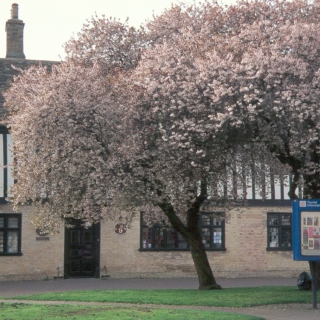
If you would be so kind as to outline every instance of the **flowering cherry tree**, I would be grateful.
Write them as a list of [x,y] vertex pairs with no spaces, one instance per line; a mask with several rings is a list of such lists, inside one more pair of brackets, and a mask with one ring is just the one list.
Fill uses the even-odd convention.
[[[288,165],[293,178],[291,183],[290,194],[291,200],[298,197],[313,198],[319,198],[320,193],[319,122],[319,75],[320,61],[319,44],[320,38],[318,17],[320,12],[319,3],[309,5],[303,2],[295,1],[291,3],[281,2],[271,2],[262,5],[261,17],[256,19],[251,23],[242,26],[240,32],[231,37],[229,43],[224,46],[229,58],[227,62],[224,53],[215,53],[210,67],[206,60],[206,72],[215,84],[212,93],[217,106],[220,105],[224,115],[221,126],[238,128],[241,133],[245,131],[247,141],[261,142],[281,163]],[[249,13],[257,3],[246,5]],[[225,72],[225,76],[215,77],[214,73],[221,73]],[[320,267],[319,262],[317,268],[320,275]],[[317,281],[320,288],[319,275]],[[298,186],[302,187],[299,192]]]
[[5,96],[10,114],[7,121],[12,133],[14,141],[16,183],[12,192],[14,205],[31,203],[37,207],[33,219],[35,224],[54,233],[61,226],[65,218],[74,217],[92,224],[102,219],[113,219],[121,212],[127,212],[127,220],[132,219],[137,211],[142,211],[149,222],[165,219],[184,236],[189,246],[198,276],[200,289],[219,289],[208,261],[199,230],[199,214],[205,206],[214,212],[216,203],[227,205],[246,198],[245,186],[254,168],[256,178],[265,174],[266,164],[280,172],[292,170],[295,178],[290,192],[293,198],[299,181],[305,180],[305,194],[312,197],[318,193],[318,127],[317,120],[319,43],[318,7],[301,2],[256,1],[228,7],[208,2],[198,6],[174,6],[138,30],[116,20],[96,17],[86,24],[77,39],[71,39],[65,46],[68,57],[49,72],[43,67],[31,67],[16,78]]

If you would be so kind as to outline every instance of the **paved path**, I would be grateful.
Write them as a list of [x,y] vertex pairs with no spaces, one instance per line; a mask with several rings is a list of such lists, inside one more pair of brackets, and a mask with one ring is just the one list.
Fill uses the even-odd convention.
[[[12,296],[26,294],[32,294],[50,292],[56,292],[67,291],[105,289],[113,290],[120,289],[198,289],[198,281],[196,278],[162,279],[116,279],[108,278],[105,280],[89,278],[82,278],[80,279],[52,280],[46,281],[22,281],[0,282],[0,296]],[[272,286],[296,286],[296,278],[241,278],[227,279],[224,278],[216,280],[223,288],[238,287]]]
[[[95,279],[73,279],[49,281],[32,281],[10,282],[0,282],[0,297],[9,296],[13,297],[18,295],[42,293],[47,292],[55,292],[81,290],[104,289],[114,290],[119,289],[196,289],[198,285],[197,279],[192,278],[182,279],[111,279],[109,278],[105,280]],[[320,309],[313,309],[311,304],[298,304],[276,305],[242,308],[195,307],[179,306],[175,308],[187,309],[191,309],[213,310],[248,314],[262,317],[268,320],[282,320],[286,319],[295,320],[320,320]],[[217,282],[225,288],[234,287],[274,286],[282,285],[283,286],[292,286],[296,285],[296,279],[292,278],[238,278],[234,279],[218,279]],[[29,303],[60,304],[69,302],[50,302],[20,301],[24,303]],[[166,307],[168,306],[144,305],[143,306],[153,308]],[[71,302],[71,304],[85,304],[89,305],[92,303],[85,303]],[[120,304],[124,306],[128,306],[128,304]],[[0,302],[5,302],[5,300],[0,300]]]

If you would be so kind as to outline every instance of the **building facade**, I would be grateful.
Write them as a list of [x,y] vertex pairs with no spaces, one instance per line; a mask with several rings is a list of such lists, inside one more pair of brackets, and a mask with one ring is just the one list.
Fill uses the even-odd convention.
[[[139,277],[195,277],[196,273],[187,244],[181,236],[171,228],[160,223],[150,227],[144,223],[142,214],[134,220],[129,229],[120,216],[118,221],[101,221],[98,225],[84,227],[75,220],[73,229],[61,229],[57,235],[43,234],[40,230],[36,230],[30,219],[34,207],[24,206],[21,212],[15,212],[6,200],[8,188],[14,183],[10,171],[12,138],[6,127],[2,124],[0,128],[0,281],[81,277],[110,277],[114,278]],[[278,177],[270,176],[271,188],[268,199],[262,201],[259,191],[254,189],[254,181],[247,191],[248,205],[236,208],[227,213],[202,212],[200,225],[202,237],[213,272],[218,277],[248,277],[263,276],[296,277],[309,266],[305,263],[293,261],[291,245],[291,203],[287,195],[288,190],[284,181],[286,177]],[[26,59],[23,50],[23,21],[19,19],[17,4],[12,4],[11,18],[6,22],[7,42],[7,56],[0,59],[0,118],[5,117],[3,92],[8,88],[12,79],[19,72],[11,66],[24,69],[32,65],[38,65],[39,61]],[[42,60],[41,64],[50,67],[56,62]]]

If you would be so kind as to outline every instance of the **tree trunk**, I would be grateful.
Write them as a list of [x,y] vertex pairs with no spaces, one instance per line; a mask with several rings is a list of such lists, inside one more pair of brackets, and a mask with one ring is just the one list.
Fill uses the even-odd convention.
[[203,290],[222,289],[220,285],[216,283],[216,281],[212,272],[207,256],[205,249],[202,242],[201,236],[198,231],[197,234],[193,234],[187,239],[196,270],[198,276],[199,284],[199,290]]
[[201,236],[199,228],[199,216],[200,206],[203,200],[199,196],[192,207],[188,210],[187,215],[187,226],[184,225],[176,214],[173,207],[170,203],[165,200],[161,203],[159,203],[159,206],[163,211],[168,218],[170,222],[174,229],[184,236],[190,248],[192,257],[196,270],[198,276],[199,284],[199,290],[223,289],[217,284],[210,266],[204,246],[202,242]]

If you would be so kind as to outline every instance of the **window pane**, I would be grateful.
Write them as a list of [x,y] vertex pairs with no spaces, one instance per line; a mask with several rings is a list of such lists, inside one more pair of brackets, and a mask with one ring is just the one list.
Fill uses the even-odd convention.
[[208,215],[202,215],[201,218],[201,224],[204,225],[210,225],[210,216]]
[[0,217],[0,228],[3,228],[4,226],[4,218],[2,217]]
[[[267,219],[268,223],[268,248],[274,248],[277,250],[290,250],[292,249],[291,220],[291,213],[279,212],[281,213],[268,213]],[[307,236],[307,240],[304,241],[308,244],[308,233]],[[304,222],[307,224],[307,221]]]
[[221,218],[214,218],[213,220],[213,224],[217,226],[222,226],[223,222],[223,219]]
[[142,246],[144,249],[148,247],[148,244],[152,245],[151,244],[151,229],[150,229],[146,226],[144,226],[142,230],[143,234],[142,232]]
[[290,248],[291,246],[291,228],[289,227],[283,227],[282,230],[282,236],[281,243],[281,247],[285,247]]
[[11,228],[18,228],[18,218],[16,217],[9,217],[8,220],[8,227]]
[[149,243],[148,248],[159,248],[163,247],[162,245],[164,236],[163,229],[157,226],[155,226],[152,231],[152,244],[150,244]]
[[213,231],[213,247],[216,248],[222,248],[222,228],[214,228]]
[[7,241],[8,251],[10,253],[17,253],[18,251],[18,232],[16,231],[9,231],[8,234],[8,243]]
[[188,248],[187,242],[186,241],[184,237],[179,233],[177,234],[178,236],[178,248],[184,249]]
[[202,243],[203,243],[205,248],[210,248],[210,228],[202,228]]
[[269,231],[269,247],[279,247],[279,228],[270,228]]
[[279,216],[277,215],[270,215],[269,218],[269,225],[272,226],[278,226],[279,224]]
[[4,250],[3,246],[4,244],[4,235],[3,231],[0,231],[0,252],[3,252]]
[[177,239],[177,235],[176,231],[172,230],[174,229],[169,229],[168,231],[167,229],[166,241],[163,242],[166,242],[166,248],[175,248],[177,247],[176,243]]
[[290,215],[282,215],[281,220],[281,224],[284,225],[290,226],[291,224],[291,220]]

